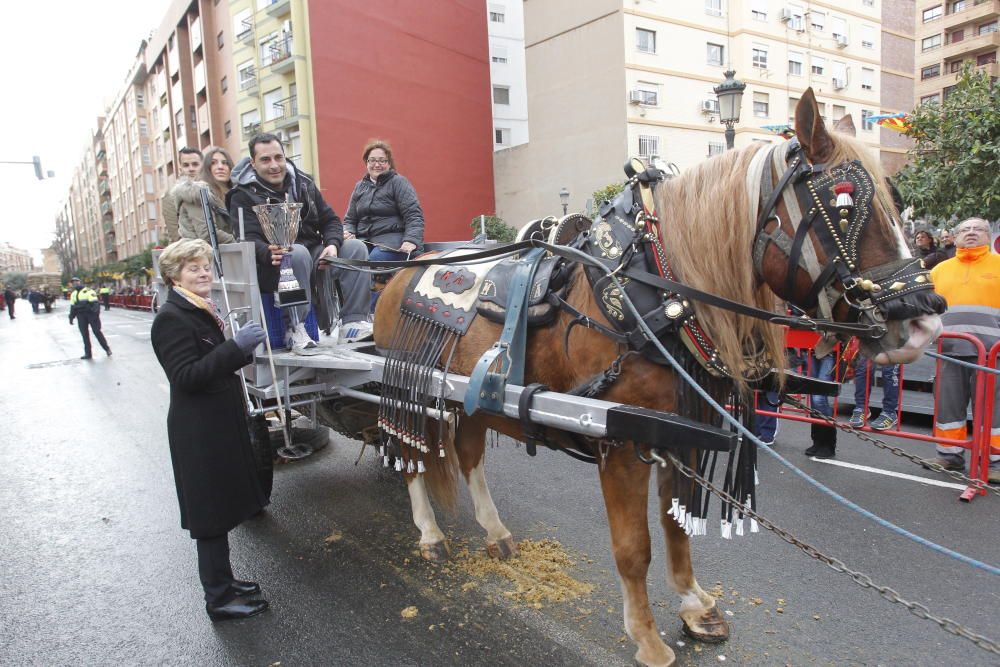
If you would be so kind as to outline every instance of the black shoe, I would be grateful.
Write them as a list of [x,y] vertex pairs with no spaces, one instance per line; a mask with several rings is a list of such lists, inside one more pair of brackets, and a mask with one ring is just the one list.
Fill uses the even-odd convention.
[[230,584],[230,588],[240,597],[244,597],[260,593],[261,589],[257,582],[247,581],[235,580]]
[[91,354],[86,354],[82,356],[79,358],[82,360],[89,360],[93,358]]
[[112,356],[112,352],[110,348],[106,348],[105,350],[106,354],[108,357]]
[[218,605],[206,604],[206,610],[209,617],[213,622],[244,619],[258,614],[268,609],[269,603],[265,600],[244,600],[237,598],[224,605]]
[[835,446],[830,446],[825,444],[815,443],[803,453],[807,456],[819,459],[828,459],[835,458]]

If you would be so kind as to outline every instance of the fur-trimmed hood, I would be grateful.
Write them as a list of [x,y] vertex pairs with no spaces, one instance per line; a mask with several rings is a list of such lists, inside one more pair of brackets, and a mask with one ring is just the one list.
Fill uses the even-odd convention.
[[214,190],[208,186],[208,184],[200,180],[182,179],[176,183],[171,192],[178,205],[185,203],[201,206],[201,191],[204,190],[208,191],[210,204],[215,208],[225,210],[225,205],[223,201],[219,199]]

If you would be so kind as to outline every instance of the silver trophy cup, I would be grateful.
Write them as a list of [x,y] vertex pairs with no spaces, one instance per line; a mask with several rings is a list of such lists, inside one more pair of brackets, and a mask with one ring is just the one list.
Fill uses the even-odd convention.
[[[255,205],[253,209],[257,215],[263,232],[269,243],[280,247],[289,252],[298,234],[302,203],[284,203]],[[305,290],[300,286],[293,273],[291,258],[290,254],[284,254],[279,269],[278,289],[275,293],[275,304],[280,307],[307,304],[309,300]]]

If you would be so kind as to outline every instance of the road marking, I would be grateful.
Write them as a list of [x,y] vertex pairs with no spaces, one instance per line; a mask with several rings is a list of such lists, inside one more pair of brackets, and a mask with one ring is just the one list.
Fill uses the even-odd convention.
[[918,482],[930,485],[961,490],[965,490],[968,486],[955,483],[948,482],[880,469],[872,467],[829,459],[820,459],[813,457],[809,457],[814,461],[827,464],[864,471]]

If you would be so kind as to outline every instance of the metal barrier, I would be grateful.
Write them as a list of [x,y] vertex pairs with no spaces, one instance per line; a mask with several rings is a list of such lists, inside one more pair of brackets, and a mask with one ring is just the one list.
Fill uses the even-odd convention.
[[133,295],[112,295],[110,298],[111,305],[133,310],[143,310],[148,311],[152,309],[153,296]]
[[[866,424],[854,430],[889,434],[895,437],[959,447],[971,451],[969,477],[987,484],[990,450],[990,436],[993,426],[992,417],[996,374],[977,370],[972,412],[972,428],[964,440],[949,439],[901,430],[902,421],[901,416],[903,401],[903,367],[900,365],[899,386],[899,401],[897,409],[897,424],[893,429],[875,430]],[[938,353],[943,339],[959,339],[967,341],[976,349],[976,365],[996,368],[1000,349],[1000,343],[995,344],[988,354],[983,343],[972,335],[953,332],[943,332],[938,340]],[[826,424],[823,420],[809,416],[801,409],[780,405],[776,410],[760,409],[758,394],[756,414],[812,424]],[[813,332],[787,331],[786,336],[786,348],[791,349],[813,349],[821,337]],[[960,501],[969,502],[977,495],[986,495],[986,489],[969,486],[960,494]],[[934,420],[937,416],[938,386],[935,381],[934,396]],[[835,370],[841,368],[839,346],[834,353],[838,355],[834,366]],[[837,414],[838,398],[831,397],[834,418]],[[940,376],[940,363],[948,363],[938,359],[934,377]],[[807,359],[805,372],[811,372],[811,356]],[[843,382],[847,379],[834,376],[834,380]],[[870,395],[871,386],[866,386],[866,395]],[[813,400],[808,397],[810,407]]]

